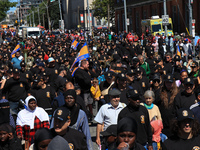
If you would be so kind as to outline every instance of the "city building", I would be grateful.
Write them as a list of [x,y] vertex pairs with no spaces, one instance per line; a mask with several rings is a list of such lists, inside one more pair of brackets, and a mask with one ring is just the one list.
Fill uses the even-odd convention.
[[[144,19],[148,19],[152,16],[159,15],[160,18],[164,14],[163,7],[163,0],[126,0],[127,8],[127,18],[129,18],[129,22],[128,31],[132,31],[141,34],[141,20]],[[182,33],[183,32],[187,33],[187,31],[189,24],[189,18],[188,1],[190,0],[167,0],[167,13],[172,19],[174,32]],[[124,5],[124,0],[115,0],[115,25],[116,31],[125,31],[125,26]],[[193,18],[196,22],[196,33],[200,34],[200,28],[197,28],[200,24],[200,13],[200,0],[192,0],[193,12]]]
[[38,7],[41,2],[43,2],[43,0],[20,0],[19,6],[17,7],[18,11],[19,15],[18,13],[19,19],[20,21],[23,17],[24,19],[24,16],[28,15],[28,10],[30,10],[32,6],[33,7]]
[[[89,29],[89,23],[87,15],[88,14],[87,9],[87,0],[61,0],[62,2],[62,11],[64,18],[65,28],[70,29],[75,29],[79,27]],[[91,26],[95,26],[96,24],[96,20],[93,16],[93,12],[94,11],[90,10],[90,24]],[[90,6],[93,0],[88,0],[89,6]],[[78,26],[79,25],[81,26]]]

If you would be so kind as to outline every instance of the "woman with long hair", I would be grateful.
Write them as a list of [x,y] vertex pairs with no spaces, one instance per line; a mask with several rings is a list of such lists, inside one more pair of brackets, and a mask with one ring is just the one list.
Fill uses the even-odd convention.
[[178,92],[178,88],[177,87],[174,79],[172,74],[169,74],[164,77],[164,82],[162,87],[160,91],[160,98],[157,102],[157,106],[159,107],[161,115],[163,122],[163,133],[169,136],[171,135],[170,128],[170,121],[173,117],[174,119],[174,99]]
[[173,134],[173,136],[172,136],[164,142],[163,146],[163,150],[196,150],[200,149],[200,138],[199,131],[200,127],[198,121],[195,119],[192,111],[188,109],[187,109],[182,108],[177,111],[177,118],[171,121],[171,131]]

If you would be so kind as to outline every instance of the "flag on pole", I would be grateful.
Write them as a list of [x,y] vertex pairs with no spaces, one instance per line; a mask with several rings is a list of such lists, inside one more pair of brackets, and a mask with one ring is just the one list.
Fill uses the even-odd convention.
[[[73,76],[75,72],[78,68],[77,66],[78,62],[79,62],[84,59],[89,58],[89,53],[87,43],[85,43],[78,54],[73,63],[70,69],[71,72],[73,68],[72,76]],[[76,67],[74,70],[73,67],[76,66]]]
[[76,50],[79,44],[75,39],[72,41],[71,48],[74,48],[72,49]]
[[176,55],[180,56],[181,59],[181,54],[179,45],[177,45]]
[[15,53],[20,50],[20,45],[18,44],[12,52],[11,54],[11,58],[14,58],[15,57]]

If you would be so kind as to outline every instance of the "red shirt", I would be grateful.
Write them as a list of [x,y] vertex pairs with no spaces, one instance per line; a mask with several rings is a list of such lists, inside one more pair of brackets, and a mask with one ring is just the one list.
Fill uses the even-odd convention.
[[38,130],[36,129],[44,128],[48,128],[49,130],[50,126],[50,125],[48,121],[41,122],[37,117],[35,117],[34,124],[34,129],[30,129],[30,126],[26,125],[23,126],[23,127],[19,125],[16,126],[16,134],[24,137],[24,140],[29,141],[29,147],[33,142],[34,144],[35,132]]

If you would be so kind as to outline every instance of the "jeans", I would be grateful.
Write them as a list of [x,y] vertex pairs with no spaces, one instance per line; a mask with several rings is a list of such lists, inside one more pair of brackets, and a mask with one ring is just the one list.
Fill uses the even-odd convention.
[[10,108],[10,112],[13,116],[14,114],[17,115],[19,111],[19,107],[17,106],[19,106],[19,102],[9,102]]

